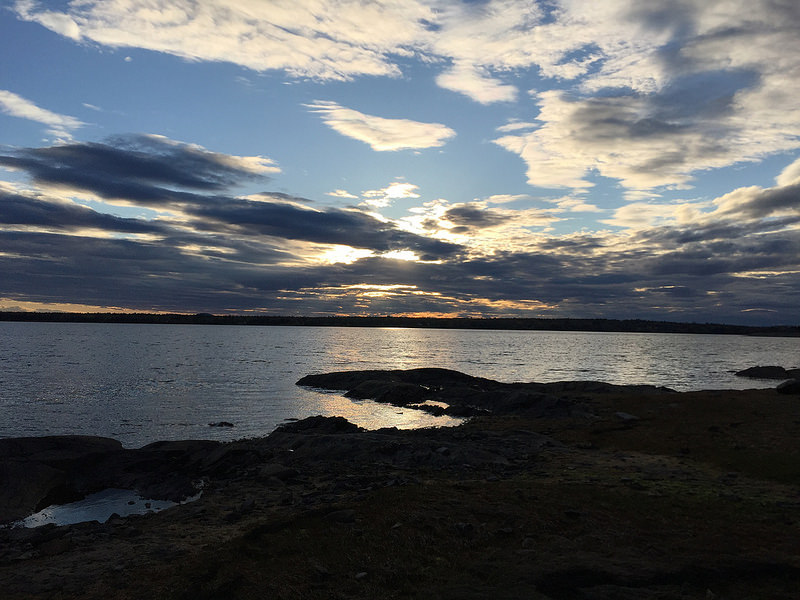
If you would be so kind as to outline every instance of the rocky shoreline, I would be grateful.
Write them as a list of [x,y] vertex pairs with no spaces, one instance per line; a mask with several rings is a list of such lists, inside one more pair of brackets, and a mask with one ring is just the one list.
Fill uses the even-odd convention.
[[800,585],[800,554],[796,542],[800,528],[800,397],[774,390],[678,392],[647,386],[619,386],[596,382],[507,384],[440,369],[417,369],[406,371],[345,372],[305,377],[298,384],[345,391],[351,396],[472,418],[457,428],[364,431],[341,418],[314,417],[280,427],[268,437],[225,443],[209,441],[162,442],[128,450],[112,439],[84,437],[0,439],[0,521],[8,523],[51,503],[66,502],[105,488],[135,489],[147,497],[178,501],[203,489],[199,500],[156,513],[60,527],[0,528],[0,581],[6,598],[564,598],[795,598]]

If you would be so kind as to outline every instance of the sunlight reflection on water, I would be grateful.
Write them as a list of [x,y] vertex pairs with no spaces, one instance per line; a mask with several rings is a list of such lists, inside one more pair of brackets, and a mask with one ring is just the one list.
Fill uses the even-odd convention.
[[[665,385],[679,390],[771,387],[775,382],[739,379],[731,372],[755,365],[778,364],[788,368],[800,366],[800,339],[706,335],[409,329],[38,323],[0,323],[0,437],[64,434],[103,435],[120,439],[128,448],[163,439],[230,439],[266,435],[285,420],[318,414],[340,415],[370,429],[385,426],[412,427],[449,424],[447,420],[408,408],[398,408],[297,387],[294,383],[306,374],[343,370],[442,367],[502,381],[600,380],[615,383]],[[234,428],[208,427],[210,422],[234,422]]]

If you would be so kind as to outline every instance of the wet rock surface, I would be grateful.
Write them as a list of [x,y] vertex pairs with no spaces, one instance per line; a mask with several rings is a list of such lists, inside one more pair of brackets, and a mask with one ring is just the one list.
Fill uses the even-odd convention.
[[[153,498],[178,495],[183,485],[205,484],[200,500],[156,513],[60,527],[0,529],[0,581],[4,598],[176,598],[514,598],[539,599],[598,598],[795,598],[800,585],[800,560],[796,542],[800,529],[800,463],[795,442],[800,433],[795,398],[767,390],[672,393],[646,386],[631,388],[599,383],[501,384],[437,369],[438,384],[417,369],[407,379],[392,370],[390,380],[448,397],[467,396],[487,413],[456,428],[365,431],[341,418],[314,417],[283,425],[267,437],[229,442],[162,442],[130,451],[111,440],[74,438],[0,440],[3,464],[15,464],[15,474],[40,473],[14,489],[33,489],[14,498],[0,487],[2,506],[31,506],[54,481],[75,492],[106,484],[149,487]],[[365,381],[387,381],[375,374],[334,374],[352,390]]]

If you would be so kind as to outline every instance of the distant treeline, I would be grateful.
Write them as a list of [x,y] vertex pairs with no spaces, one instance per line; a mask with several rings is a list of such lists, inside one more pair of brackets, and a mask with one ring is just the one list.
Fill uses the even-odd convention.
[[706,323],[687,323],[633,319],[628,320],[551,318],[442,318],[375,316],[295,316],[184,314],[163,314],[141,313],[126,314],[110,313],[13,312],[0,312],[0,321],[105,323],[239,325],[272,326],[388,327],[416,328],[519,330],[613,332],[682,333],[707,334],[728,334],[793,337],[800,336],[800,326],[747,326]]

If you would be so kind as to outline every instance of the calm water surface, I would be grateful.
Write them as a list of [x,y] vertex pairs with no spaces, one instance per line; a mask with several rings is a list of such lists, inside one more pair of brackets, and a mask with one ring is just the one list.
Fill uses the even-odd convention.
[[[41,323],[0,323],[0,437],[65,434],[103,435],[118,438],[129,448],[164,439],[229,439],[265,435],[285,420],[318,414],[341,415],[369,429],[384,426],[413,427],[450,424],[450,419],[433,417],[419,411],[350,400],[340,395],[301,388],[294,383],[305,374],[339,370],[437,366],[504,381],[602,380],[607,382],[664,385],[680,390],[770,387],[776,383],[735,378],[731,372],[754,365],[777,364],[788,368],[800,366],[800,338],[656,334],[357,328]],[[210,422],[234,422],[234,428],[208,427]]]

